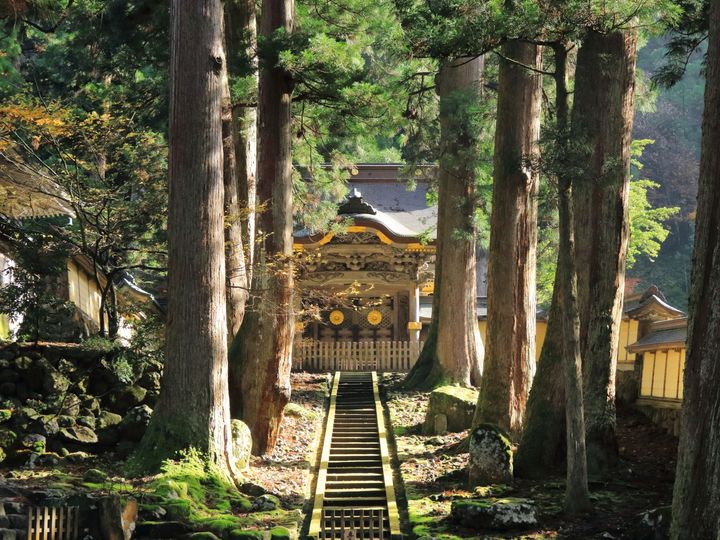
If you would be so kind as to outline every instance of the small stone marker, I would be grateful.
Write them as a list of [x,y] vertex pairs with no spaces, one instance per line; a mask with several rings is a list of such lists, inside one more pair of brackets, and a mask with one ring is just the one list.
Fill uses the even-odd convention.
[[448,422],[446,414],[436,414],[434,420],[434,435],[442,435],[446,433],[448,428]]

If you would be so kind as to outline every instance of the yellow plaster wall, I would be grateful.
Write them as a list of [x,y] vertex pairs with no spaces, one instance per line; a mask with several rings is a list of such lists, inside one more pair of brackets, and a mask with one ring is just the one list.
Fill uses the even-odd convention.
[[0,313],[0,339],[7,340],[10,336],[10,330],[9,319],[6,314]]
[[626,348],[627,346],[635,343],[638,339],[638,333],[639,321],[632,319],[623,319],[621,322],[619,334],[618,355],[618,363],[621,364],[625,363],[630,364],[634,363],[636,359],[636,354],[628,352]]
[[683,382],[685,359],[685,348],[680,349],[661,349],[653,351],[643,352],[643,366],[640,391],[640,397],[679,400],[683,398]]
[[70,259],[67,266],[68,272],[68,300],[74,303],[82,312],[99,326],[100,320],[100,313],[101,293],[100,289],[92,277],[82,268]]

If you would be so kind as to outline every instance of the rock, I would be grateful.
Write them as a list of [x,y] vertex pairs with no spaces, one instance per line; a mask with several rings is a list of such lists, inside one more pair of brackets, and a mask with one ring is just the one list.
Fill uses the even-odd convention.
[[493,500],[461,499],[452,501],[451,516],[454,521],[476,530],[489,529],[504,531],[523,529],[527,529],[537,526],[536,508],[534,502],[528,499],[508,498]]
[[149,371],[145,371],[142,376],[138,381],[138,384],[147,390],[151,393],[155,394],[159,394],[160,390],[161,378],[160,373],[156,372]]
[[269,494],[263,494],[255,499],[252,503],[251,510],[256,512],[273,511],[280,508],[280,500],[276,496]]
[[262,495],[266,493],[266,491],[263,487],[250,482],[246,482],[241,484],[238,489],[241,493],[255,497]]
[[72,416],[62,415],[57,417],[57,419],[58,425],[62,428],[75,426],[75,420]]
[[10,397],[16,395],[16,384],[11,382],[4,382],[0,384],[0,395]]
[[24,371],[30,368],[33,364],[33,359],[27,356],[19,356],[14,361],[16,369],[22,370]]
[[46,446],[47,441],[45,436],[38,434],[28,434],[23,436],[20,443],[23,448],[29,449],[37,453],[41,453],[45,452]]
[[470,436],[469,447],[469,480],[470,486],[496,484],[511,483],[513,479],[513,457],[511,444],[506,435],[496,426],[489,424],[483,424],[473,430]]
[[44,370],[44,376],[42,386],[43,390],[49,394],[59,394],[67,391],[71,384],[69,379],[59,371],[53,367],[48,362]]
[[89,453],[81,451],[71,452],[67,453],[64,457],[65,460],[71,463],[82,463],[86,461],[92,457]]
[[5,368],[7,369],[0,369],[0,383],[13,383],[17,382],[20,378],[19,374],[14,370]]
[[77,424],[83,426],[87,427],[91,429],[95,429],[96,425],[95,417],[91,416],[79,416],[77,419]]
[[[457,386],[444,386],[434,390],[431,394],[423,427],[423,434],[432,435],[442,434],[435,431],[436,425],[436,417],[441,414],[446,416],[446,430],[453,432],[463,431],[471,426],[479,393],[474,390]],[[440,422],[440,427],[442,427],[442,419]]]
[[60,436],[66,441],[74,443],[89,444],[94,444],[98,442],[97,434],[90,428],[83,426],[76,426],[60,429]]
[[13,431],[4,427],[3,429],[0,429],[0,448],[6,448],[11,447],[17,438],[17,434]]
[[46,437],[55,435],[59,432],[60,428],[57,417],[50,415],[44,415],[38,417],[30,424],[29,429]]
[[121,413],[142,403],[147,393],[147,390],[137,385],[131,385],[117,388],[110,393],[108,400],[110,410]]
[[99,415],[95,426],[99,429],[103,429],[111,426],[115,426],[121,423],[123,419],[121,415],[107,411],[102,411]]
[[91,483],[103,483],[108,480],[108,475],[104,472],[100,470],[96,469],[88,469],[83,476],[83,481]]
[[152,409],[146,405],[140,405],[129,410],[119,425],[119,429],[121,436],[130,441],[139,442],[146,430],[152,414]]
[[178,538],[190,531],[189,525],[178,521],[163,521],[159,522],[142,522],[138,523],[135,531],[138,538],[156,538],[173,539]]
[[240,420],[234,419],[231,424],[233,445],[233,457],[236,465],[239,470],[245,470],[249,465],[252,446],[252,436],[249,428],[245,423]]
[[437,414],[434,418],[434,423],[433,432],[437,435],[441,435],[446,433],[448,423],[446,414]]
[[197,532],[190,534],[187,538],[194,540],[220,540],[220,538],[213,533],[204,531],[205,532]]
[[629,531],[628,538],[632,538],[635,540],[664,540],[669,538],[669,533],[671,518],[671,506],[665,506],[645,511],[638,516],[635,526]]

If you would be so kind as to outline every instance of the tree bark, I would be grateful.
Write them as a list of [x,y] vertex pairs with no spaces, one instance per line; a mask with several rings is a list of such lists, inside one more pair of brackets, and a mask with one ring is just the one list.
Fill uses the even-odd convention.
[[238,187],[238,173],[236,156],[237,140],[237,130],[234,125],[231,96],[229,86],[227,62],[223,66],[221,78],[222,92],[222,138],[224,165],[223,171],[224,189],[226,281],[227,306],[228,340],[230,344],[240,328],[244,315],[246,301],[248,297],[248,286],[243,245],[241,221],[242,211],[239,198]]
[[[251,283],[252,277],[255,247],[257,144],[257,108],[249,103],[238,105],[232,108],[233,124],[235,131],[235,148],[239,203],[244,215],[241,220],[242,238],[245,256],[247,282]],[[228,57],[229,75],[240,76],[246,67],[257,68],[256,50],[257,42],[256,9],[254,0],[225,0],[225,40]],[[253,78],[257,90],[257,73],[248,75]]]
[[564,465],[566,448],[565,441],[565,390],[563,366],[563,333],[559,274],[556,272],[546,334],[544,339],[536,372],[529,395],[521,438],[514,460],[514,469],[517,476],[528,478],[542,477]]
[[443,277],[436,282],[435,294],[439,296],[433,306],[437,323],[434,355],[430,349],[426,353],[433,362],[424,379],[416,383],[415,387],[430,388],[442,384],[459,384],[467,386],[479,384],[482,367],[483,346],[480,337],[476,312],[476,231],[474,220],[476,197],[475,157],[478,141],[478,133],[468,109],[481,98],[481,80],[483,57],[448,60],[441,67],[436,80],[440,102],[441,143],[442,151],[439,169],[438,205],[442,210],[442,220],[438,220],[436,273]]
[[566,160],[568,156],[568,124],[567,55],[565,43],[559,43],[554,47],[555,57],[555,68],[558,153],[561,162],[557,164],[559,232],[558,264],[557,268],[559,289],[558,298],[562,315],[563,355],[563,365],[565,388],[566,452],[566,488],[564,506],[567,512],[575,513],[590,508],[587,474],[582,375],[582,362],[580,342],[580,319],[578,307],[577,276],[574,245],[573,186]]
[[706,65],[705,97],[691,292],[689,305],[688,346],[684,377],[684,396],[677,467],[673,498],[671,539],[720,538],[720,384],[720,256],[720,128],[720,0],[713,0],[710,5],[710,27]]
[[578,296],[581,325],[580,339],[583,359],[588,465],[591,472],[601,472],[616,463],[618,454],[615,432],[615,377],[624,288],[625,264],[629,234],[628,205],[631,131],[634,111],[634,89],[637,31],[604,33],[588,30],[578,53],[572,125],[573,140],[582,145],[583,150],[578,158],[582,172],[573,187],[577,241],[575,245],[578,274]]
[[[259,215],[259,229],[263,235],[262,245],[253,278],[253,306],[246,314],[246,320],[236,338],[231,351],[232,387],[241,389],[240,395],[233,395],[233,414],[247,423],[253,436],[253,453],[261,454],[271,450],[276,442],[284,408],[290,397],[291,352],[294,332],[292,254],[292,214],[291,107],[292,79],[278,64],[276,56],[263,59],[259,77],[259,136],[258,191],[259,201],[265,208]],[[277,28],[284,28],[289,33],[293,31],[294,0],[263,0],[260,34],[269,40]]]
[[[540,129],[541,79],[539,74],[510,61],[501,59],[494,150],[493,193],[488,272],[488,310],[485,366],[474,423],[492,423],[515,436],[520,433],[535,365],[537,198],[539,174],[528,162],[537,155]],[[541,50],[539,46],[519,41],[509,41],[501,48],[503,56],[536,69],[541,69]]]
[[194,447],[229,476],[234,470],[231,457],[232,447],[227,380],[226,303],[223,221],[223,157],[221,115],[222,93],[222,71],[225,60],[222,39],[222,8],[220,0],[174,0],[171,5],[171,93],[169,171],[169,209],[168,224],[169,246],[169,300],[166,336],[166,358],[160,398],[134,460],[140,470],[158,469],[163,459],[176,457],[178,451]]

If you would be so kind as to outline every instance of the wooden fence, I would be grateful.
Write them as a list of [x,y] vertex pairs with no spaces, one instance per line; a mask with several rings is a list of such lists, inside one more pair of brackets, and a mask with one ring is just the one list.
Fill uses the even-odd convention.
[[75,540],[79,538],[79,507],[62,507],[58,508],[52,507],[29,507],[27,517],[28,521],[27,534],[27,540]]
[[403,341],[349,342],[324,342],[312,340],[302,340],[295,343],[293,354],[293,369],[308,371],[368,371],[405,372],[409,371],[416,361],[422,348],[423,342]]

